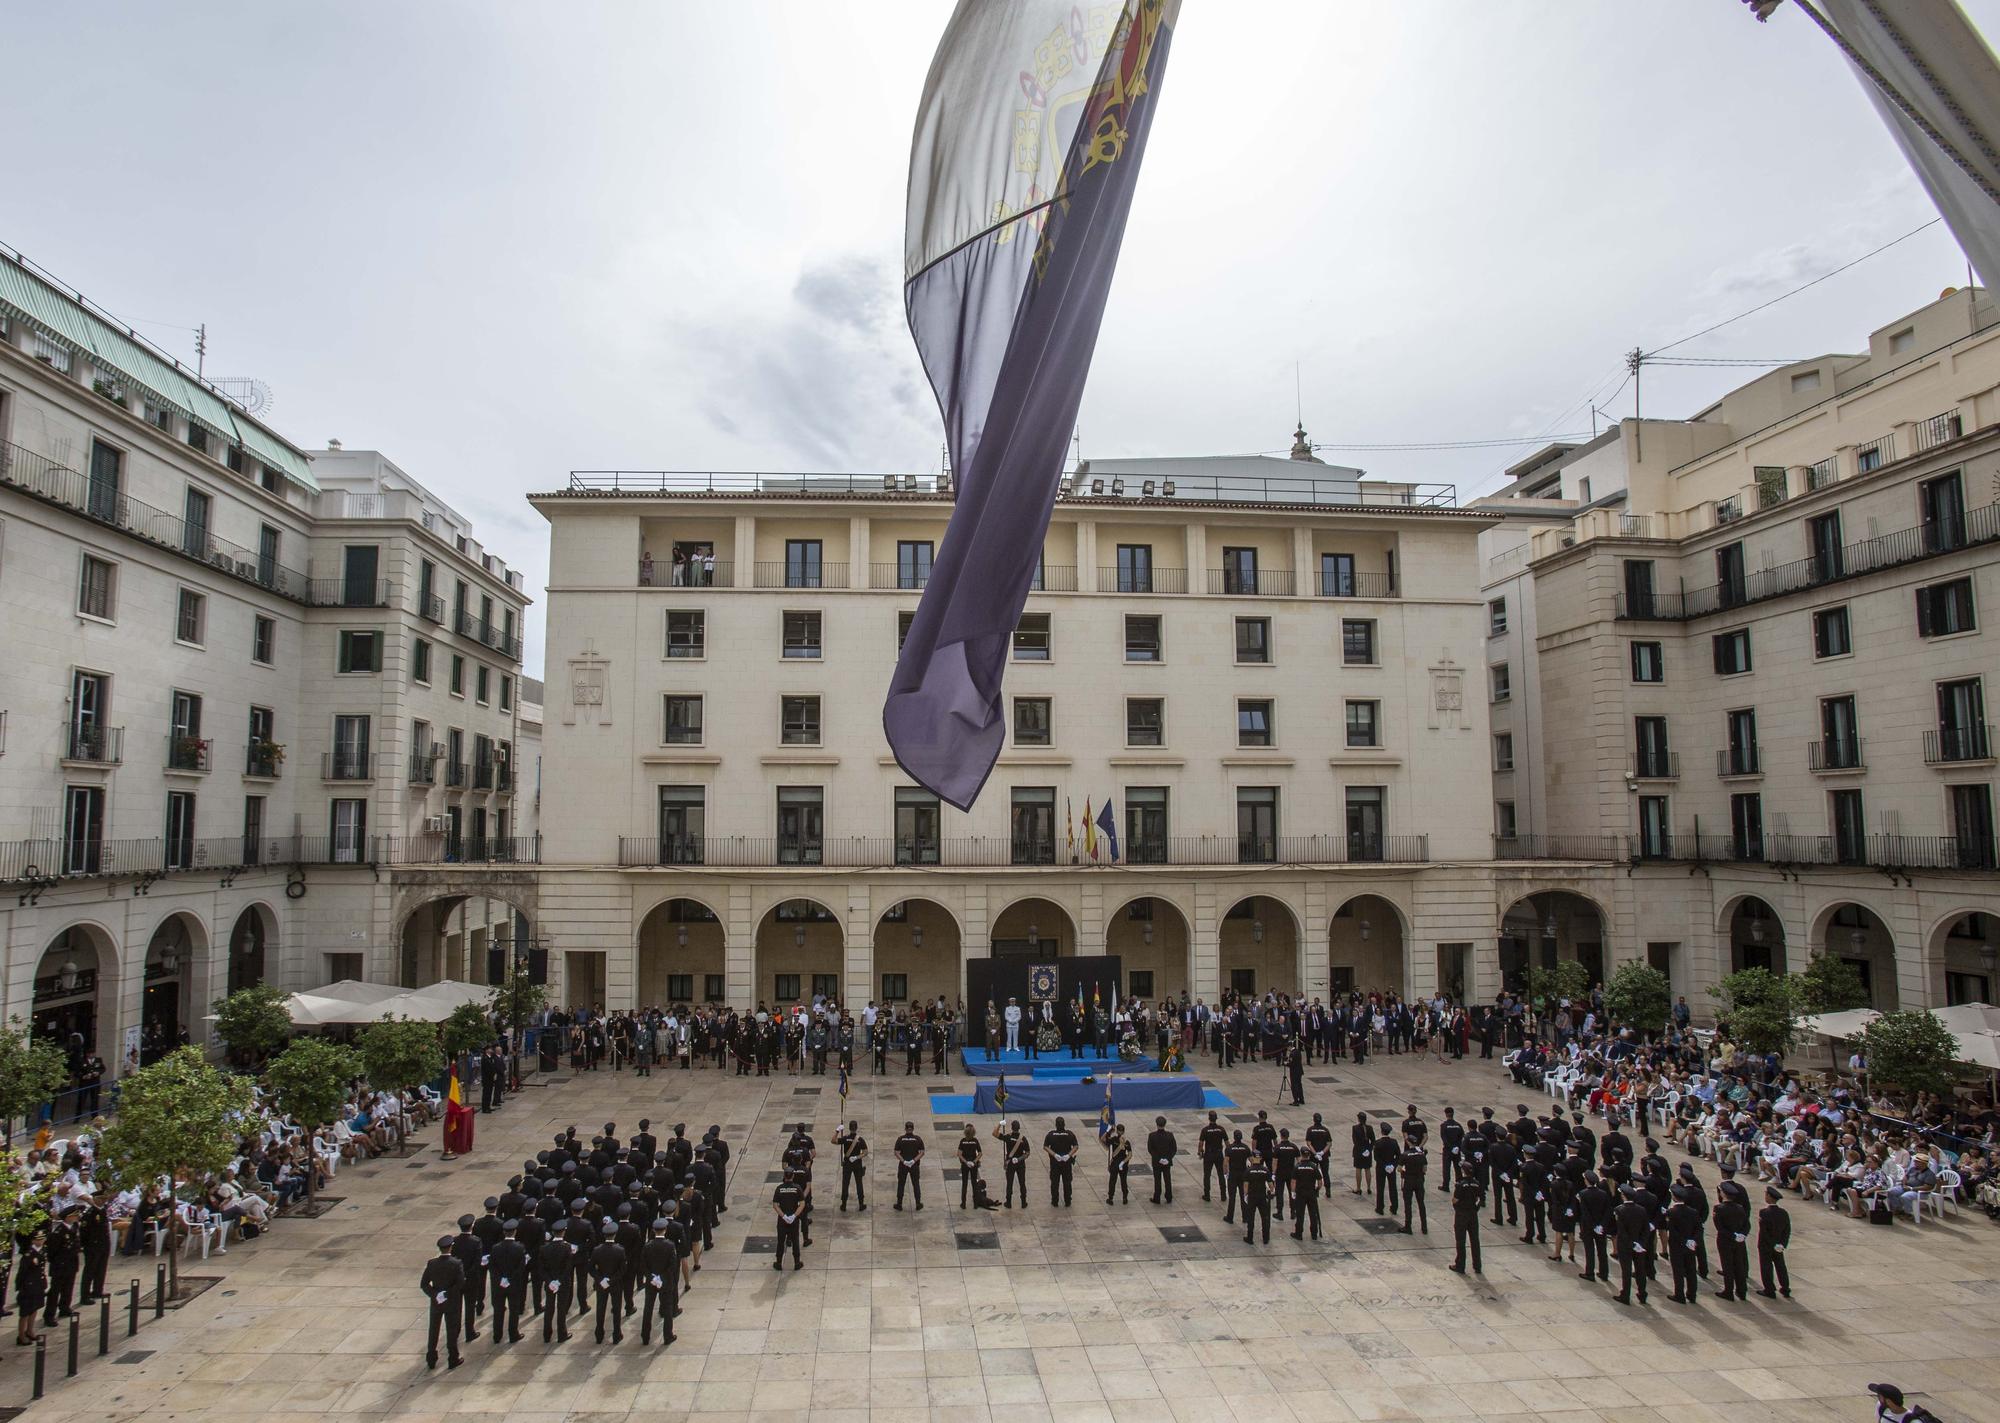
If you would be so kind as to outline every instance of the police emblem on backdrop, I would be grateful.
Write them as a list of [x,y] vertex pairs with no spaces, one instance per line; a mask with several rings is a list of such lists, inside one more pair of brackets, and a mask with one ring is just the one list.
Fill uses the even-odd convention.
[[1029,996],[1035,1000],[1053,999],[1057,993],[1057,966],[1053,964],[1040,964],[1029,967]]

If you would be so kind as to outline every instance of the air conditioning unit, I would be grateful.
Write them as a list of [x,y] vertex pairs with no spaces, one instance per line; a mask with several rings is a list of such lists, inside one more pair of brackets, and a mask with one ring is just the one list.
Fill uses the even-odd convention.
[[433,815],[425,819],[424,826],[427,833],[438,834],[446,833],[448,826],[448,817],[444,815]]

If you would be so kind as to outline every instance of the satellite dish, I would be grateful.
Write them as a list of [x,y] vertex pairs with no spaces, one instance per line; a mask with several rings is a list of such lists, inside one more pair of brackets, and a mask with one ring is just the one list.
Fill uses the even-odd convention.
[[260,379],[248,377],[218,377],[209,382],[249,414],[255,416],[267,413],[275,405],[275,396],[270,386]]

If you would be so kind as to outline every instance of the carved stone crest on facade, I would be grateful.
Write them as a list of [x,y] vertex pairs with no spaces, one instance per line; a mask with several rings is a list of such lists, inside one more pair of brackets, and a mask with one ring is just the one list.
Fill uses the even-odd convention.
[[585,724],[607,726],[613,724],[607,696],[609,661],[596,652],[593,639],[586,639],[579,654],[568,659],[571,693],[569,705],[565,708],[563,719],[565,725]]
[[1431,688],[1428,711],[1428,725],[1430,729],[1466,729],[1468,725],[1464,707],[1463,670],[1446,654],[1430,668]]

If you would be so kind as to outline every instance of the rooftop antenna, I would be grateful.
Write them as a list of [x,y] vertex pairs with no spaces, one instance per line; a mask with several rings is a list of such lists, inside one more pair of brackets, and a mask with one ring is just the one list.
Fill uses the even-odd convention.
[[202,378],[204,374],[206,343],[206,333],[205,322],[196,327],[197,377]]
[[1641,348],[1636,347],[1626,355],[1626,363],[1632,376],[1634,389],[1634,421],[1635,455],[1642,459],[1643,432],[1640,400],[1642,373],[1645,354]]
[[1080,466],[1082,462],[1080,432],[1080,421],[1073,428],[1072,443],[1074,458],[1073,462],[1074,466]]

